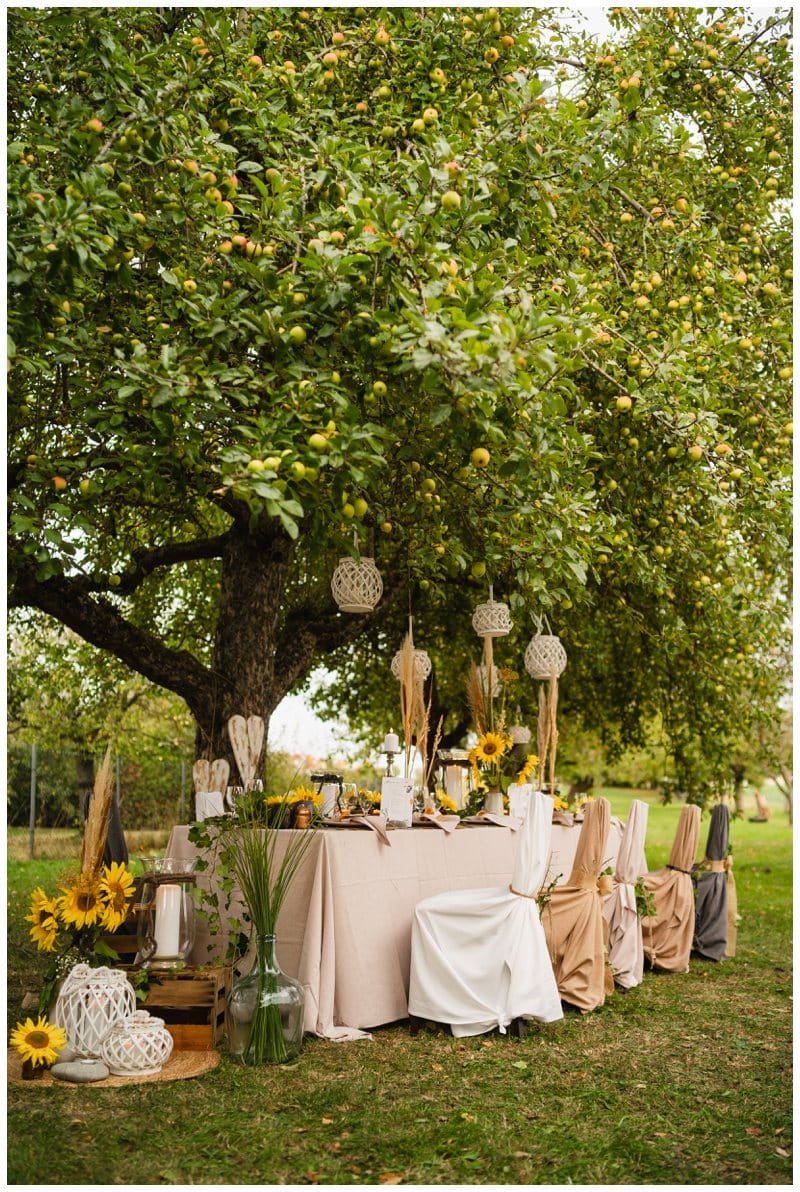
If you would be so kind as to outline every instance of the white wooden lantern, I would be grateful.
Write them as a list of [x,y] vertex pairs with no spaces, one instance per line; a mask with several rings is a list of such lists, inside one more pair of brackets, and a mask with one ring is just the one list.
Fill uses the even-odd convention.
[[544,680],[561,675],[567,663],[567,654],[557,635],[549,634],[537,634],[531,640],[526,649],[524,660],[526,670],[533,679]]
[[102,1058],[112,1074],[124,1076],[133,1075],[145,1076],[159,1073],[173,1051],[173,1039],[163,1020],[150,1015],[147,1011],[138,1010],[114,1024],[102,1045]]
[[331,587],[333,596],[341,611],[353,613],[362,613],[371,612],[380,600],[383,590],[383,582],[372,558],[364,557],[357,559],[348,556],[341,558],[332,578]]
[[489,637],[493,638],[505,636],[510,633],[513,626],[508,607],[505,603],[493,601],[493,588],[490,585],[488,602],[478,605],[473,615],[472,622],[473,628],[477,635],[483,638]]
[[66,1033],[67,1044],[81,1057],[101,1058],[103,1042],[115,1023],[134,1013],[136,1009],[135,993],[123,970],[104,967],[93,968],[85,964],[76,964],[67,975],[56,1002],[53,1019]]

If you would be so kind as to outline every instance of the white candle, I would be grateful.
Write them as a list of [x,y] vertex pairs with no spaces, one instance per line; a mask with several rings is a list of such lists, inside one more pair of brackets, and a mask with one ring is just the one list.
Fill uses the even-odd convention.
[[178,958],[180,946],[181,890],[180,884],[159,884],[156,894],[155,927],[156,948],[155,956],[162,958]]
[[382,751],[385,753],[400,753],[400,746],[398,734],[391,732],[386,735],[383,745]]
[[446,766],[444,769],[445,787],[445,792],[455,803],[458,809],[463,808],[463,772],[460,766]]

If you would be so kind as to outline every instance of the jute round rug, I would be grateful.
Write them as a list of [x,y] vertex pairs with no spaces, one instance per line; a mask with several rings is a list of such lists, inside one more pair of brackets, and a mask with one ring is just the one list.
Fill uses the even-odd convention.
[[221,1057],[217,1051],[174,1051],[166,1064],[159,1073],[147,1076],[119,1076],[111,1075],[100,1081],[80,1085],[76,1083],[55,1079],[48,1070],[41,1076],[31,1080],[22,1080],[22,1059],[15,1050],[8,1049],[8,1079],[9,1083],[31,1088],[59,1086],[67,1089],[120,1087],[135,1084],[158,1083],[193,1078],[212,1070],[218,1066]]

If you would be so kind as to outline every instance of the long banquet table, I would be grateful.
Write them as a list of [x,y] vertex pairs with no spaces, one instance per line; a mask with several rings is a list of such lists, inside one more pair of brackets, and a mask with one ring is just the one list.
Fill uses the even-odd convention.
[[[277,922],[277,948],[280,965],[306,987],[305,1030],[328,1039],[364,1039],[365,1029],[407,1018],[413,909],[420,900],[443,891],[508,885],[513,869],[517,833],[501,826],[462,826],[450,834],[433,826],[391,831],[389,847],[369,829],[335,828],[319,830],[295,875]],[[553,825],[547,881],[565,881],[570,873],[581,826]],[[191,962],[198,964],[223,956],[227,945],[227,932],[210,937],[204,917],[200,916]],[[172,829],[166,856],[184,859],[200,855],[188,838],[189,827],[183,824]],[[614,865],[624,825],[613,817],[603,865]],[[212,871],[199,874],[199,886],[216,890]],[[280,831],[276,854],[279,858],[291,833]],[[234,899],[229,914],[241,915],[241,904]]]

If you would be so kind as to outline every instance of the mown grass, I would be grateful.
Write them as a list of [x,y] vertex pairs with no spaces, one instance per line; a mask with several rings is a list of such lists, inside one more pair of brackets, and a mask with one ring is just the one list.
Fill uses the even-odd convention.
[[[737,957],[718,964],[693,960],[689,974],[646,975],[643,985],[626,995],[615,994],[599,1012],[536,1030],[522,1040],[496,1035],[461,1040],[430,1031],[412,1038],[405,1023],[375,1031],[372,1040],[339,1045],[309,1038],[298,1062],[289,1068],[246,1070],[224,1056],[219,1069],[197,1080],[117,1089],[10,1086],[8,1111],[9,1183],[302,1184],[791,1184],[791,832],[782,814],[766,825],[735,821],[733,835],[740,914]],[[28,890],[59,868],[56,861],[9,865],[10,1017],[14,1022],[21,990],[35,977],[39,960],[25,943],[23,916]],[[652,868],[665,863],[680,808],[651,806],[647,858]],[[614,811],[625,815],[632,792],[613,792]]]

